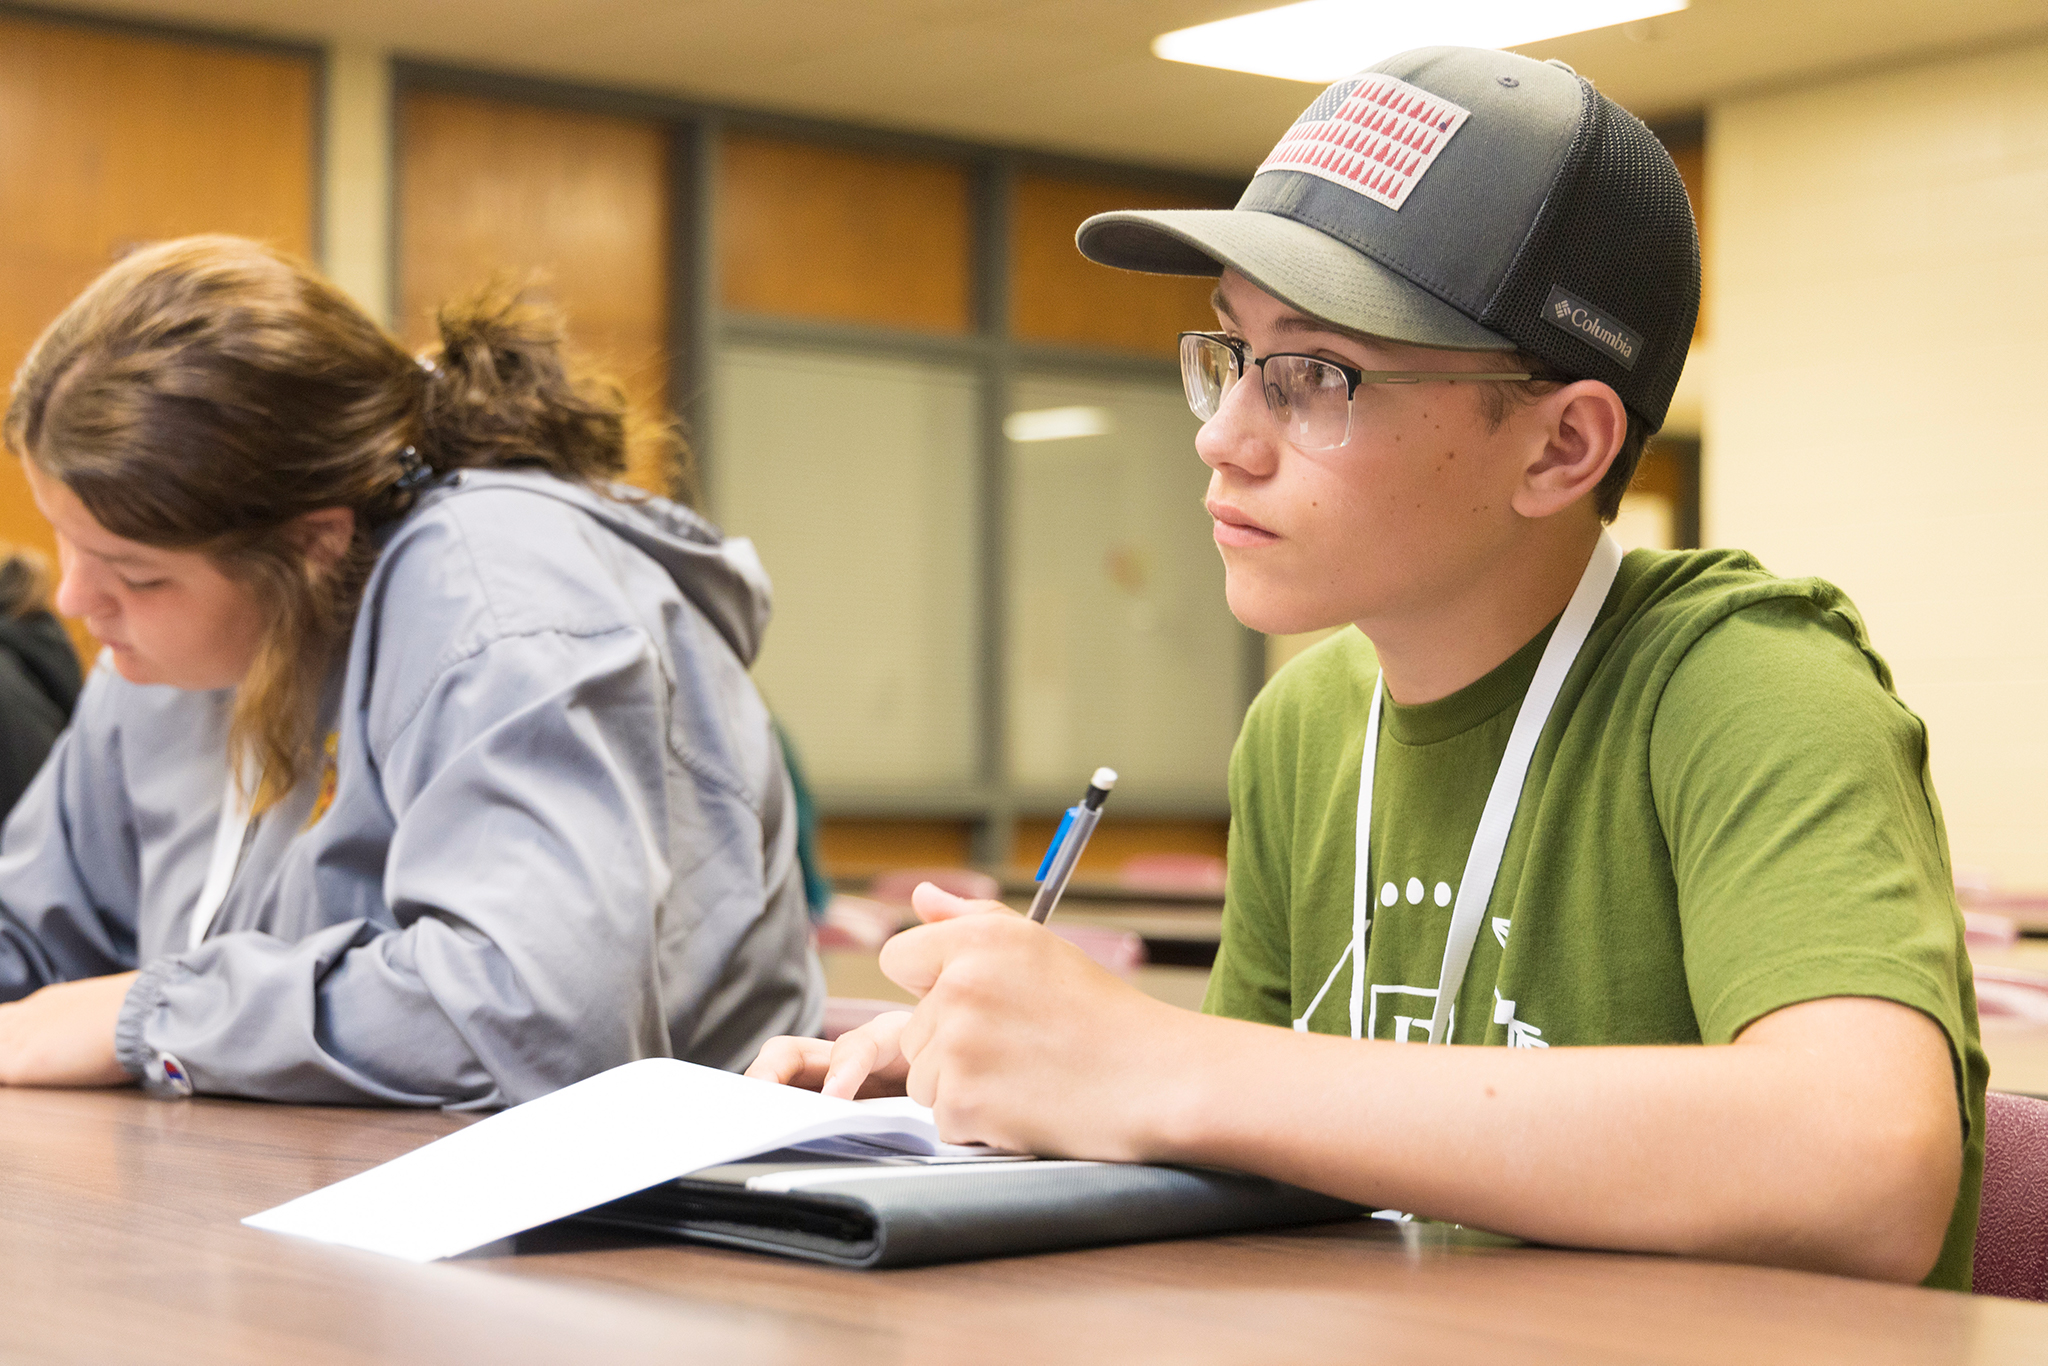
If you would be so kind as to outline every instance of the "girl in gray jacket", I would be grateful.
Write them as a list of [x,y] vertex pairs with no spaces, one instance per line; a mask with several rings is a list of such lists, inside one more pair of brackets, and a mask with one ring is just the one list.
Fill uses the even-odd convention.
[[291,1101],[487,1108],[514,1104],[637,1057],[671,1056],[737,1069],[766,1037],[816,1028],[824,989],[809,940],[791,796],[766,711],[746,676],[768,615],[768,584],[750,550],[678,505],[616,487],[634,440],[671,462],[680,450],[671,427],[632,434],[618,392],[568,375],[552,318],[514,294],[442,311],[439,351],[420,361],[305,266],[245,240],[215,237],[165,242],[111,268],[45,332],[16,378],[4,431],[63,550],[59,609],[83,618],[105,646],[68,730],[0,836],[0,1001],[0,1082],[61,1085],[142,1083],[160,1094],[218,1093]]

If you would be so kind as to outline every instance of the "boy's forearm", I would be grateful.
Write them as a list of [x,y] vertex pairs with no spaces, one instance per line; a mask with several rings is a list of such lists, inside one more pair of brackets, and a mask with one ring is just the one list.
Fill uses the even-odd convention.
[[1798,1005],[1762,1021],[1739,1043],[1725,1047],[1504,1049],[1364,1043],[1210,1019],[1188,1032],[1186,1064],[1167,1079],[1150,1142],[1160,1157],[1246,1169],[1358,1200],[1553,1243],[1690,1254],[1910,1281],[1924,1277],[1939,1250],[1960,1175],[1961,1141],[1945,1039],[1929,1019],[1891,1002],[1843,999]]

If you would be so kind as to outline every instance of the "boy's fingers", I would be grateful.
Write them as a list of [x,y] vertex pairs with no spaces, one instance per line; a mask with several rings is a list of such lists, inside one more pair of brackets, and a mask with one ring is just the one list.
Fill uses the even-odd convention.
[[825,1071],[831,1048],[825,1041],[791,1036],[779,1036],[768,1040],[743,1075],[778,1084],[804,1086],[813,1090]]
[[933,883],[925,882],[918,885],[912,892],[912,904],[922,920],[929,922],[949,920],[971,915],[990,914],[1018,914],[998,901],[969,899],[946,891]]
[[[939,1067],[937,1053],[927,1052],[920,1055],[915,1055],[906,1076],[905,1093],[918,1103],[930,1107],[934,1107],[937,1101]],[[942,1136],[942,1141],[957,1141],[946,1137]]]
[[878,960],[883,974],[921,1001],[936,980],[945,960],[943,941],[957,936],[959,930],[966,927],[962,922],[943,922],[913,928],[897,934],[883,944]]
[[951,961],[984,948],[1003,955],[1019,951],[1029,942],[1028,936],[1045,934],[1044,930],[994,902],[963,902],[968,906],[997,908],[1005,913],[999,916],[991,913],[969,913],[903,931],[883,944],[878,962],[884,974],[920,1000],[927,994]]
[[863,1084],[872,1074],[899,1061],[900,1055],[897,1038],[910,1016],[907,1012],[888,1012],[843,1035],[831,1045],[822,1090],[825,1095],[850,1099],[855,1097]]
[[847,1099],[854,1098],[863,1082],[874,1069],[878,1049],[873,1040],[854,1033],[842,1036],[834,1043],[831,1059],[820,1090],[826,1096]]
[[832,1041],[783,1035],[768,1041],[745,1073],[748,1078],[816,1090],[836,1097],[853,1098],[873,1075],[899,1064],[902,1058],[898,1037],[911,1015],[905,1011],[887,1012]]

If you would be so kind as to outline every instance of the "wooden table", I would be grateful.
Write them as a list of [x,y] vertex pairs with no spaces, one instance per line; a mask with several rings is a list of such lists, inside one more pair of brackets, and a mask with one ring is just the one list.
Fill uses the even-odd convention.
[[1852,1363],[1856,1366],[2037,1361],[2048,1348],[2048,1306],[1689,1261],[1525,1248],[1480,1235],[1370,1223],[876,1273],[848,1272],[763,1257],[550,1228],[484,1254],[425,1267],[242,1228],[237,1218],[385,1160],[464,1122],[438,1113],[296,1108],[224,1101],[152,1102],[132,1092],[0,1092],[0,1359],[11,1361],[270,1363],[830,1363],[834,1366],[1087,1361],[1205,1363],[1367,1360],[1509,1363]]

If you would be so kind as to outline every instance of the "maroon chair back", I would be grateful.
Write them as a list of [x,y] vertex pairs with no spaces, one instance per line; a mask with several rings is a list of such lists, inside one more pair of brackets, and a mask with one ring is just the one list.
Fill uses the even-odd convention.
[[1973,1269],[1973,1288],[1976,1293],[2048,1302],[2048,1101],[1993,1091],[1986,1099],[1986,1146],[1982,1198]]
[[1061,924],[1056,917],[1047,927],[1053,934],[1080,949],[1098,965],[1118,975],[1128,977],[1146,965],[1147,955],[1142,937],[1132,932],[1082,924]]
[[1213,855],[1181,853],[1156,853],[1132,856],[1121,864],[1117,879],[1122,886],[1135,890],[1175,893],[1222,895],[1227,888],[1227,866],[1224,859]]

